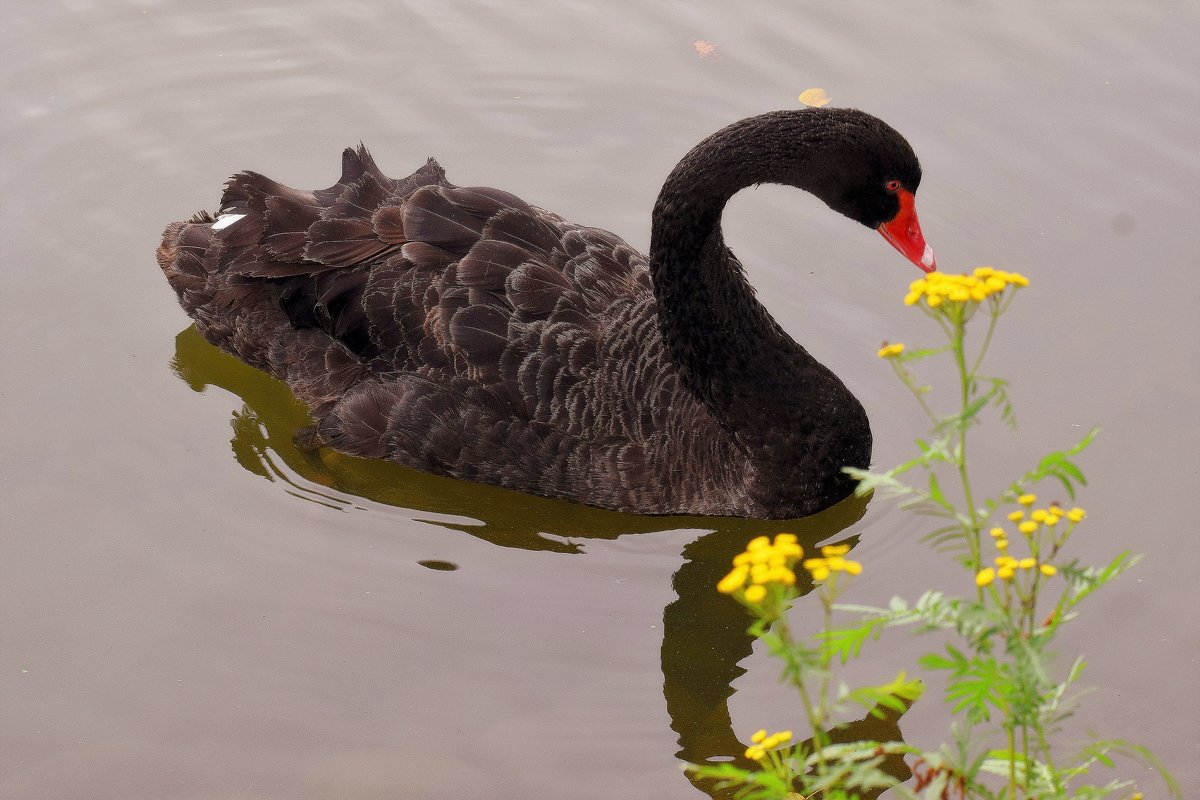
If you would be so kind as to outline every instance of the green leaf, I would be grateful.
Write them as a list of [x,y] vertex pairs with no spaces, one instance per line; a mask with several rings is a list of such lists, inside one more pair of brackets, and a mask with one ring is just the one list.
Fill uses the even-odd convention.
[[1073,463],[1064,458],[1058,465],[1058,469],[1081,485],[1087,486],[1086,479],[1081,470]]
[[899,468],[883,474],[846,466],[842,471],[858,482],[855,488],[855,495],[860,497],[869,495],[877,490],[889,497],[901,497],[917,491],[893,477]]
[[969,551],[963,529],[961,525],[951,525],[939,528],[921,537],[921,541],[929,544],[939,552],[966,554]]
[[777,800],[787,797],[793,790],[792,784],[772,772],[760,771],[748,771],[727,763],[714,765],[702,765],[690,764],[685,767],[686,771],[699,778],[713,781],[715,789],[722,790],[735,789],[734,796],[740,800]]
[[[980,771],[986,773],[1006,778],[1010,777],[1010,754],[1005,751],[990,751],[989,757],[980,764]],[[1015,766],[1015,773],[1019,784],[1025,783],[1025,767],[1023,757],[1019,754],[1012,754],[1012,762]]]
[[1134,744],[1122,739],[1108,739],[1106,740],[1095,740],[1081,751],[1081,757],[1098,759],[1102,756],[1107,757],[1108,752],[1114,752],[1123,757],[1129,758],[1146,766],[1158,773],[1160,777],[1166,785],[1168,791],[1172,797],[1182,798],[1181,788],[1174,778],[1157,757],[1148,749],[1141,745]]
[[947,345],[935,348],[926,348],[906,351],[896,357],[901,363],[917,361],[946,352],[952,349],[950,345]]
[[902,714],[924,691],[923,683],[919,680],[909,680],[903,670],[890,682],[882,685],[861,687],[847,692],[843,698],[867,708],[871,716],[881,719],[888,717],[887,710]]
[[826,644],[832,654],[838,656],[843,664],[847,663],[850,657],[857,657],[864,643],[869,639],[877,639],[889,620],[885,615],[864,619],[858,626],[845,628],[835,628],[815,634],[815,638]]
[[1061,483],[1071,500],[1075,499],[1075,485],[1087,486],[1087,482],[1081,470],[1070,460],[1070,456],[1077,454],[1090,445],[1098,433],[1099,428],[1093,428],[1074,446],[1066,450],[1052,452],[1043,457],[1036,468],[1028,472],[1012,485],[1006,495],[1007,500],[1014,500],[1022,491],[1023,486],[1037,483],[1046,478],[1054,478]]
[[918,658],[918,664],[925,669],[934,670],[952,670],[957,668],[957,662],[935,653],[928,653]]
[[953,509],[953,507],[945,497],[941,489],[937,479],[936,473],[931,471],[929,474],[929,496],[932,501],[945,508]]
[[1129,551],[1124,551],[1114,558],[1107,566],[1100,570],[1093,567],[1079,568],[1075,562],[1064,566],[1060,570],[1069,582],[1069,593],[1063,610],[1072,610],[1086,597],[1099,588],[1110,582],[1141,560],[1141,556],[1130,555]]

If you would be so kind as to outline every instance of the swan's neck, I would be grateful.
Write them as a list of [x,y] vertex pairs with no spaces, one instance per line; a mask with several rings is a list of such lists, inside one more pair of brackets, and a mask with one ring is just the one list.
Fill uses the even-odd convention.
[[[770,141],[757,143],[726,129],[701,143],[682,161],[666,182],[654,210],[650,260],[662,334],[686,388],[701,400],[751,457],[770,465],[801,482],[823,480],[820,476],[837,475],[829,492],[846,494],[841,466],[868,466],[871,437],[864,410],[841,381],[782,330],[756,298],[740,264],[724,242],[719,221],[726,202],[741,188],[763,182],[778,182],[778,153],[772,153]],[[791,168],[797,166],[795,149],[788,154]],[[790,177],[805,174],[800,170],[789,169]]]

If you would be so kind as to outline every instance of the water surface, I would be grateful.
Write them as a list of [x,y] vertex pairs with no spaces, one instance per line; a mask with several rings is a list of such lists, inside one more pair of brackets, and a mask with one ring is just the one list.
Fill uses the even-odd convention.
[[[646,520],[487,489],[325,453],[306,458],[289,441],[305,416],[283,387],[208,348],[190,328],[152,258],[163,224],[216,204],[224,178],[246,167],[306,189],[334,182],[341,148],[364,140],[387,173],[403,176],[435,154],[457,184],[498,186],[580,222],[612,229],[643,250],[660,180],[687,148],[714,129],[749,114],[790,106],[811,85],[886,119],[910,138],[926,169],[919,200],[924,230],[947,271],[987,263],[1027,273],[1034,282],[1005,321],[992,368],[1013,379],[1021,432],[982,434],[981,482],[995,486],[1098,423],[1104,433],[1087,457],[1089,522],[1077,552],[1095,562],[1130,547],[1147,560],[1094,601],[1063,650],[1089,653],[1087,682],[1100,687],[1067,735],[1090,729],[1151,745],[1187,787],[1200,787],[1195,566],[1200,439],[1200,283],[1195,232],[1200,221],[1200,11],[1195,3],[763,3],[735,10],[726,3],[100,3],[11,3],[3,40],[0,367],[4,423],[0,613],[0,796],[15,798],[685,798],[701,796],[678,771],[678,758],[729,754],[755,729],[792,726],[795,708],[774,682],[776,667],[737,634],[744,620],[709,588],[749,535],[772,526],[705,520]],[[728,239],[781,324],[842,376],[872,414],[879,465],[904,459],[922,422],[891,373],[873,357],[880,340],[933,341],[933,332],[899,300],[915,272],[878,238],[793,191],[770,186],[738,196],[727,215]],[[878,502],[843,506],[796,529],[809,542],[847,538],[868,568],[855,598],[868,603],[951,583],[955,568],[917,545],[921,525]],[[865,681],[910,668],[925,644],[897,636],[851,673]],[[931,746],[945,734],[937,703],[923,703],[900,721],[907,740]]]

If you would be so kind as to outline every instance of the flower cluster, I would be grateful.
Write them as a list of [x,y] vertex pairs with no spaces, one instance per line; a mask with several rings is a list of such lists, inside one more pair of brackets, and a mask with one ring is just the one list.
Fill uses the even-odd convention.
[[850,549],[849,545],[828,545],[821,548],[822,557],[808,559],[803,562],[804,568],[810,572],[814,581],[822,581],[827,579],[831,573],[844,572],[854,576],[862,573],[862,565],[858,562],[843,558]]
[[761,761],[769,751],[781,745],[789,743],[793,737],[793,732],[789,730],[777,732],[769,735],[765,729],[761,729],[751,737],[752,745],[745,752],[745,757],[755,761]]
[[[1008,516],[1009,520],[1016,523],[1020,532],[1028,536],[1032,535],[1042,526],[1053,529],[1064,517],[1073,525],[1078,523],[1086,517],[1086,511],[1078,506],[1065,511],[1056,503],[1051,503],[1047,508],[1030,510],[1026,519],[1026,510],[1018,510],[1011,512]],[[1036,495],[1030,494],[1023,494],[1018,499],[1018,503],[1027,508],[1031,507],[1036,501]]]
[[[1056,503],[1051,503],[1048,507],[1030,510],[1037,498],[1035,494],[1025,493],[1017,497],[1017,503],[1024,507],[1008,514],[1008,518],[1027,539],[1036,557],[1043,544],[1035,536],[1039,530],[1051,533],[1050,556],[1055,554],[1075,525],[1087,516],[1083,508],[1075,507],[1065,511]],[[1017,559],[1007,554],[1009,544],[1008,535],[1004,528],[997,526],[989,531],[997,550],[1002,554],[995,558],[995,567],[989,567],[979,570],[976,575],[976,584],[981,587],[990,586],[997,578],[1010,582],[1019,570],[1032,570],[1035,566],[1044,576],[1054,576],[1058,568],[1035,557]],[[1064,517],[1069,523],[1065,531],[1058,536],[1056,526]]]
[[1002,271],[986,266],[975,268],[972,274],[931,273],[909,285],[910,290],[904,299],[905,305],[913,305],[923,300],[929,308],[935,309],[947,302],[960,304],[979,303],[990,297],[1001,294],[1009,286],[1021,287],[1028,286],[1029,280],[1019,273]]
[[993,583],[996,578],[1006,581],[1013,580],[1018,570],[1031,570],[1036,566],[1044,576],[1052,576],[1058,572],[1053,565],[1045,563],[1039,564],[1036,558],[1030,557],[1019,559],[1006,555],[1002,555],[995,558],[996,568],[988,567],[979,571],[976,576],[976,585],[986,587]]
[[768,587],[772,585],[791,586],[797,581],[793,566],[804,554],[795,534],[781,533],[775,536],[774,541],[765,536],[757,537],[749,542],[745,551],[733,559],[733,568],[717,585],[718,591],[725,594],[740,594],[740,599],[752,604],[761,602],[766,596]]

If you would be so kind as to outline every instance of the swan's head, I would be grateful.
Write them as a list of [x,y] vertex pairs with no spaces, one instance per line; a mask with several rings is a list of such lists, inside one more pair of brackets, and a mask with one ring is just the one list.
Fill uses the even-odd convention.
[[832,209],[878,231],[914,264],[929,273],[936,268],[932,249],[925,243],[915,210],[915,194],[921,181],[921,167],[910,145],[897,131],[876,117],[851,108],[806,108],[771,112],[736,122],[705,138],[684,157],[668,177],[656,203],[651,238],[651,256],[653,261],[685,234],[702,242],[717,225],[726,202],[740,189],[762,183],[792,185],[816,195]]
[[854,109],[809,108],[795,113],[809,117],[804,120],[805,135],[798,137],[796,184],[818,196],[834,210],[880,232],[886,240],[922,270],[932,273],[936,268],[933,250],[925,243],[915,208],[915,197],[922,175],[919,162],[909,143],[898,132],[878,118]]

